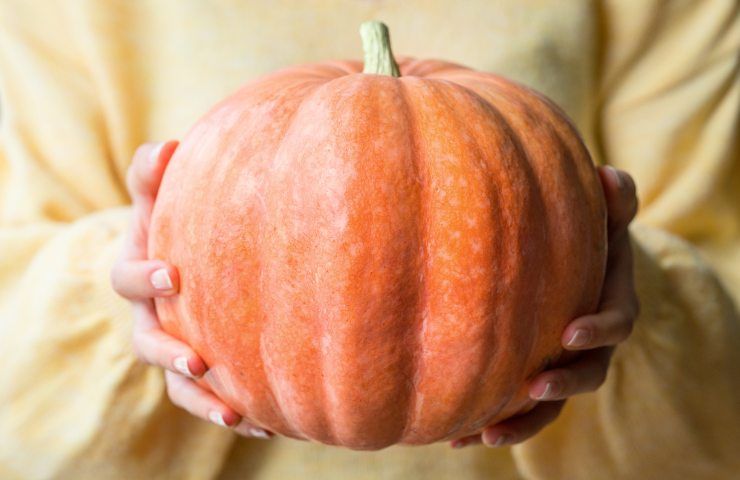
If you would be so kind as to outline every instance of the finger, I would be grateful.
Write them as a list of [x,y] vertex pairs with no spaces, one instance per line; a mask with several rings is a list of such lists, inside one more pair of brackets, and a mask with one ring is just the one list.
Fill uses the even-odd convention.
[[137,356],[145,362],[193,378],[197,378],[203,375],[207,370],[205,362],[187,345],[162,330],[151,302],[136,301],[133,306],[134,312],[133,344]]
[[157,143],[146,143],[137,148],[127,173],[127,187],[134,203],[141,202],[151,202],[155,197],[160,184],[166,166],[178,145],[177,140]]
[[155,197],[165,168],[178,145],[177,141],[169,141],[164,143],[150,143],[140,146],[136,152],[127,173],[127,186],[133,202],[132,221],[124,242],[121,258],[132,260],[143,259],[147,257],[147,248],[148,229]]
[[624,242],[616,251],[612,251],[608,261],[606,275],[603,286],[599,308],[599,312],[574,319],[564,330],[561,341],[564,348],[568,350],[582,350],[605,346],[614,345],[626,339],[632,332],[635,320],[639,312],[639,301],[634,287],[632,253],[629,242]]
[[117,293],[127,299],[138,299],[168,296],[176,294],[179,289],[179,277],[177,269],[159,260],[131,260],[121,259],[114,266],[111,272],[111,284]]
[[637,212],[638,202],[636,195],[636,187],[634,181],[630,175],[623,171],[618,170],[610,166],[601,166],[598,170],[607,203],[609,234],[610,238],[619,234],[625,230]]
[[629,317],[635,318],[639,312],[639,304],[634,285],[633,258],[631,244],[625,235],[625,241],[618,245],[610,246],[610,250],[599,309],[603,310],[610,309],[620,309]]
[[214,395],[199,386],[192,380],[186,377],[170,371],[165,371],[165,378],[169,399],[177,406],[198,417],[224,427],[235,427],[241,420],[240,415],[222,402]]
[[556,418],[562,409],[565,401],[558,401],[556,402],[543,402],[538,405],[528,413],[515,417],[485,429],[481,436],[482,443],[490,447],[499,447],[519,443],[535,435]]
[[151,206],[138,206],[135,203],[132,209],[132,215],[131,222],[127,231],[120,257],[121,260],[142,260],[147,258],[147,252],[148,234],[151,215]]
[[452,448],[460,448],[471,445],[482,443],[490,447],[501,447],[521,442],[533,436],[554,420],[559,414],[564,404],[564,400],[555,402],[543,402],[527,413],[511,418],[485,429],[482,434],[462,438],[451,443]]
[[566,366],[543,372],[536,376],[531,382],[529,391],[530,397],[536,400],[547,401],[564,399],[577,394],[596,390],[602,385],[606,377],[609,361],[614,348],[604,347],[587,351],[574,362]]
[[193,380],[169,371],[165,371],[165,378],[168,395],[173,404],[187,411],[193,415],[223,427],[232,428],[241,435],[261,439],[268,439],[272,437],[272,433],[250,424],[241,418],[239,414],[229,407],[214,395],[197,384]]
[[565,348],[569,350],[588,350],[605,346],[614,346],[628,338],[634,328],[634,317],[622,309],[613,309],[600,312],[596,314],[579,317],[568,325],[563,340]]
[[459,448],[482,443],[489,447],[501,447],[521,442],[533,436],[556,418],[564,405],[564,401],[542,402],[528,412],[511,418],[497,424],[487,427],[482,434],[468,436],[451,442],[452,448]]

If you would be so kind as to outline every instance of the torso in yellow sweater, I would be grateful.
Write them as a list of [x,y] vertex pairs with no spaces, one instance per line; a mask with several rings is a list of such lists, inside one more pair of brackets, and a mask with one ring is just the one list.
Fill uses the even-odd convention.
[[[438,1],[366,0],[199,1],[193,0],[107,1],[6,1],[0,2],[0,91],[2,102],[0,248],[5,252],[0,270],[0,346],[8,358],[0,390],[0,478],[468,478],[676,478],[688,468],[717,479],[740,467],[729,459],[740,446],[740,437],[727,426],[739,421],[740,381],[731,373],[739,362],[737,309],[731,301],[740,297],[740,169],[734,149],[738,98],[736,54],[740,37],[733,1],[660,2],[656,0],[587,1],[503,0]],[[636,177],[642,201],[641,221],[691,240],[720,272],[721,284],[691,248],[674,237],[642,225],[635,228],[638,285],[644,312],[635,334],[616,354],[607,384],[598,392],[571,400],[559,419],[540,436],[513,451],[471,448],[457,452],[444,445],[360,453],[282,439],[265,442],[232,438],[231,433],[200,421],[168,404],[159,370],[137,364],[128,345],[129,307],[109,290],[107,272],[126,224],[124,174],[136,146],[144,141],[180,137],[206,108],[248,80],[286,65],[335,58],[360,58],[359,23],[376,18],[389,24],[397,54],[440,58],[503,74],[540,90],[558,102],[576,122],[595,158],[627,169]],[[699,380],[715,399],[712,412],[705,411]]]

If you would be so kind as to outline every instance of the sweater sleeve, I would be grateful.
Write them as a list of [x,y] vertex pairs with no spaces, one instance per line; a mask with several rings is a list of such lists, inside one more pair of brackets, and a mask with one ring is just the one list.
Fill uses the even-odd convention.
[[0,307],[0,348],[4,358],[0,380],[0,477],[4,479],[51,478],[208,478],[216,475],[233,440],[231,433],[202,421],[169,404],[161,370],[138,363],[130,346],[131,313],[129,304],[112,292],[108,275],[128,223],[129,211],[122,179],[137,138],[116,133],[108,111],[111,99],[100,95],[95,69],[77,43],[84,41],[75,25],[74,9],[65,7],[72,2],[46,2],[41,9],[33,2],[0,2]]
[[740,469],[740,458],[736,455],[740,445],[740,376],[736,373],[740,360],[740,319],[732,299],[694,247],[675,236],[649,226],[634,224],[632,231],[636,270],[636,288],[642,304],[642,311],[631,337],[616,349],[605,384],[596,392],[576,396],[568,400],[559,418],[534,438],[514,449],[515,461],[526,479],[632,479],[733,479]]
[[643,478],[648,479],[731,479],[740,471],[740,410],[740,375],[740,317],[736,303],[740,300],[740,172],[737,145],[740,92],[738,77],[740,26],[736,2],[720,0],[675,1],[631,0],[608,0],[602,3],[602,98],[598,136],[604,160],[633,174],[642,206],[631,232],[635,251],[636,285],[642,308],[633,335],[616,349],[605,384],[597,392],[569,398],[560,417],[536,437],[513,450],[519,468],[527,479]]
[[651,226],[665,230],[692,243],[716,271],[736,302],[740,301],[740,149],[738,144],[740,115],[740,18],[736,0],[690,0],[686,1],[632,0],[603,0],[601,10],[602,35],[599,121],[596,135],[600,141],[601,153],[606,162],[628,171],[635,177],[641,202],[639,220]]

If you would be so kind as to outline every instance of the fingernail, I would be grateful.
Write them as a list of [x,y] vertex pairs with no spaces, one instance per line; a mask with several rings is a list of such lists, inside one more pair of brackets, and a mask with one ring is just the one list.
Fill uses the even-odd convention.
[[506,434],[502,434],[504,435],[499,436],[495,442],[488,446],[494,447],[494,448],[503,446],[510,442],[511,436]]
[[451,447],[457,449],[461,448],[465,446],[465,442],[461,440],[457,440],[452,442]]
[[218,411],[211,411],[208,415],[209,420],[213,423],[220,426],[229,428],[228,427],[228,426],[224,420],[223,415]]
[[158,145],[153,148],[152,149],[149,154],[148,161],[151,165],[153,165],[157,163],[160,153],[164,144],[165,143],[159,143]]
[[584,346],[589,342],[591,334],[587,330],[581,329],[577,329],[571,337],[567,343],[567,346],[579,347]]
[[618,188],[622,188],[622,181],[621,177],[618,172],[614,167],[610,166],[605,166],[605,170],[609,176],[611,176],[613,180],[616,184]]
[[150,280],[155,289],[160,290],[169,290],[173,288],[173,284],[166,268],[161,268],[154,271],[150,276]]
[[268,433],[264,430],[260,428],[250,428],[249,431],[250,436],[261,439],[269,439],[270,437]]
[[175,369],[180,373],[189,377],[193,378],[195,377],[191,371],[189,367],[187,358],[184,356],[179,356],[174,359],[173,364]]
[[547,382],[544,390],[540,395],[535,398],[538,400],[546,400],[546,399],[554,397],[556,394],[556,385],[552,382]]

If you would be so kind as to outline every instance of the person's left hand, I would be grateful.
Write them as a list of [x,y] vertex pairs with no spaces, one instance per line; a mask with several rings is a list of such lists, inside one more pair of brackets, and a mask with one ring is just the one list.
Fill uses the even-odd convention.
[[189,345],[166,332],[160,323],[154,304],[154,297],[171,297],[179,293],[180,278],[177,267],[159,259],[149,259],[147,253],[148,238],[152,211],[164,172],[178,145],[176,141],[169,142],[144,144],[137,149],[126,177],[126,183],[132,199],[132,220],[118,259],[112,269],[110,278],[112,287],[119,295],[130,301],[133,315],[132,336],[132,352],[143,362],[164,369],[164,381],[167,395],[173,404],[194,415],[217,425],[230,428],[235,432],[246,437],[267,439],[273,437],[273,433],[252,425],[208,389],[195,381],[204,376],[208,370],[206,363]]
[[604,382],[611,356],[616,345],[626,339],[630,334],[639,311],[639,304],[634,287],[631,250],[629,241],[628,226],[637,211],[636,185],[627,173],[607,166],[599,168],[599,174],[607,202],[609,239],[607,269],[598,312],[575,319],[566,328],[561,339],[565,350],[582,351],[575,361],[567,365],[540,373],[531,382],[528,393],[532,399],[540,401],[536,407],[530,411],[486,428],[482,434],[465,437],[451,442],[451,447],[458,448],[483,442],[486,446],[497,447],[518,443],[530,438],[556,419],[567,398],[576,394],[594,391]]

